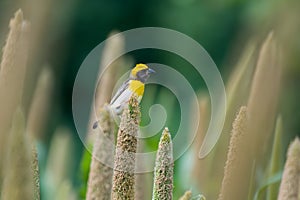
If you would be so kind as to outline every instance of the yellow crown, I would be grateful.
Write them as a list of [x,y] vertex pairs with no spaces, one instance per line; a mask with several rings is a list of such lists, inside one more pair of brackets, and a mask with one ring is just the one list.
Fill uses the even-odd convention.
[[132,69],[131,74],[131,75],[135,77],[137,74],[137,72],[142,71],[140,70],[148,69],[148,66],[144,64],[136,64],[136,66]]

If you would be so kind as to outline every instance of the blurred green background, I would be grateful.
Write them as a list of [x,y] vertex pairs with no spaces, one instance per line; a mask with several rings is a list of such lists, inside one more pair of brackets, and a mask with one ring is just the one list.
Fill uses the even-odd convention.
[[[84,59],[93,48],[108,37],[110,32],[114,30],[122,31],[139,27],[162,27],[176,30],[189,36],[200,43],[210,55],[218,67],[223,77],[225,83],[249,40],[262,41],[270,30],[274,30],[277,35],[286,55],[287,64],[283,79],[282,92],[281,96],[287,97],[281,99],[279,109],[283,116],[287,134],[285,143],[287,144],[291,137],[299,133],[300,127],[299,91],[300,77],[299,57],[300,43],[299,35],[300,25],[298,10],[300,10],[299,1],[262,0],[211,0],[168,0],[164,1],[154,0],[150,1],[92,0],[81,1],[77,0],[54,1],[46,0],[0,0],[0,46],[4,46],[7,33],[9,20],[17,9],[22,8],[25,19],[29,20],[36,31],[39,42],[38,49],[35,53],[35,59],[30,59],[29,63],[34,70],[32,75],[28,75],[25,86],[30,92],[24,96],[24,104],[29,105],[37,75],[40,71],[41,66],[48,64],[53,70],[55,74],[55,90],[52,97],[50,115],[46,133],[41,140],[40,154],[45,157],[40,163],[42,172],[53,133],[57,126],[68,126],[72,131],[72,142],[75,148],[71,155],[75,162],[70,166],[69,172],[75,189],[80,187],[79,167],[84,148],[77,134],[73,123],[72,110],[72,90],[77,71]],[[170,53],[154,50],[141,50],[130,53],[135,62],[162,63],[178,69],[190,82],[195,90],[205,89],[205,85],[200,76],[193,72],[193,68],[184,60]],[[172,126],[176,126],[179,117],[175,115]],[[182,193],[183,189],[179,188],[178,193]]]

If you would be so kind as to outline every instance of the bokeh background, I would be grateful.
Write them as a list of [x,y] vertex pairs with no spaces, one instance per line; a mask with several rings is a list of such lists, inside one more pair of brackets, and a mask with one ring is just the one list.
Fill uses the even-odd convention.
[[[9,29],[8,22],[17,9],[21,8],[25,19],[31,22],[33,43],[31,49],[28,64],[31,70],[26,74],[25,89],[23,100],[24,110],[28,113],[38,75],[44,66],[48,66],[54,73],[53,88],[51,92],[47,117],[47,122],[38,140],[38,149],[40,162],[42,198],[51,199],[52,195],[47,188],[47,178],[46,171],[51,160],[49,156],[53,150],[52,144],[55,138],[53,136],[57,127],[63,127],[68,134],[69,147],[65,149],[65,153],[70,159],[63,176],[67,177],[68,183],[78,198],[82,197],[84,188],[83,183],[84,176],[81,162],[84,152],[84,147],[78,136],[74,125],[72,113],[72,94],[73,86],[78,69],[89,52],[101,42],[105,40],[112,31],[122,31],[139,27],[162,27],[172,29],[183,33],[191,37],[202,45],[210,55],[220,70],[225,84],[227,83],[246,46],[251,42],[256,45],[256,56],[263,41],[270,31],[274,31],[284,55],[285,63],[282,78],[278,109],[282,116],[285,131],[283,142],[284,150],[292,138],[299,134],[300,126],[300,108],[299,104],[300,94],[299,90],[300,80],[300,41],[299,37],[300,25],[300,2],[295,0],[253,0],[249,1],[245,0],[170,0],[162,1],[154,0],[150,1],[90,0],[86,1],[72,0],[59,1],[55,0],[0,0],[0,47],[4,46]],[[195,73],[194,68],[182,58],[167,52],[156,50],[146,49],[132,52],[128,55],[129,63],[141,62],[146,63],[161,63],[173,67],[182,73],[189,81],[195,90],[202,94],[207,92],[206,86],[199,74]],[[154,103],[160,103],[166,106],[168,113],[173,118],[167,120],[170,129],[176,130],[180,118],[178,103],[169,91],[164,88],[151,85],[144,97],[151,96],[152,100],[146,103],[142,102],[142,109],[146,110]],[[175,162],[175,197],[180,196],[185,190],[193,187],[188,178],[190,168],[183,165],[191,158],[187,155]],[[147,149],[156,149],[159,136],[149,139]],[[150,121],[146,111],[142,118],[144,125]],[[170,107],[169,102],[175,102]]]

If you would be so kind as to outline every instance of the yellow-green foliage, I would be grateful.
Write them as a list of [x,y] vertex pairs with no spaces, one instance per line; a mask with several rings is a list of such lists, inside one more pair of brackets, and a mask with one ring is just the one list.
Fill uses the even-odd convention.
[[40,198],[40,181],[39,168],[38,153],[35,145],[33,141],[32,142],[32,160],[31,165],[33,174],[34,188],[34,200],[39,200]]
[[124,109],[118,133],[117,142],[115,153],[113,180],[112,195],[112,200],[122,200],[124,199],[133,200],[135,195],[134,191],[135,181],[134,171],[135,167],[135,154],[137,150],[137,141],[138,131],[140,120],[140,110],[138,101],[135,95],[129,100],[129,106]]
[[[134,199],[137,200],[149,200],[151,199],[152,189],[152,179],[153,181],[152,173],[148,172],[149,173],[145,172],[146,173],[136,173],[135,176],[135,195]],[[142,153],[146,151],[145,144],[146,142],[142,139],[138,139],[137,153]],[[146,159],[138,159],[142,157],[139,157],[137,156],[136,164],[136,168],[140,168],[138,167],[145,168],[148,163]]]
[[[89,200],[97,199],[100,200],[110,199],[111,194],[112,182],[113,169],[106,165],[109,163],[113,163],[113,151],[112,146],[114,143],[114,123],[109,111],[106,107],[102,108],[99,116],[100,118],[99,122],[99,126],[95,131],[97,135],[93,147],[93,152],[88,181],[86,199]],[[112,143],[108,143],[109,140]]]
[[247,111],[246,107],[241,107],[239,112],[233,124],[233,126],[227,158],[224,172],[224,176],[222,184],[221,191],[219,196],[219,200],[236,199],[247,199],[247,191],[245,187],[239,187],[244,184],[242,182],[248,179],[242,176],[245,159],[248,159],[247,154],[247,150],[246,145],[247,141],[245,141],[245,134],[247,123]]
[[32,166],[32,153],[30,141],[25,131],[25,119],[22,112],[19,108],[15,114],[11,131],[9,133],[9,139],[7,147],[7,153],[5,159],[4,174],[4,178],[2,190],[1,195],[1,199],[10,199],[15,200],[19,199],[28,200],[36,199],[34,197],[35,183],[34,185]]
[[46,68],[42,69],[37,82],[35,90],[30,107],[27,124],[27,131],[31,134],[36,138],[40,138],[44,136],[45,136],[45,126],[48,121],[47,118],[48,112],[50,108],[52,95],[54,88],[54,82],[55,82],[53,73],[50,68],[46,67]]
[[3,49],[3,53],[1,62],[0,73],[0,123],[1,121],[0,130],[0,186],[2,179],[1,170],[7,142],[7,137],[9,130],[11,126],[12,117],[16,109],[20,104],[23,93],[23,87],[25,76],[27,56],[28,52],[29,32],[30,27],[28,23],[23,18],[23,14],[21,10],[19,10],[15,13],[15,17],[10,21],[10,31],[7,38],[6,43]]
[[173,197],[173,149],[171,140],[171,136],[169,131],[168,128],[165,128],[160,139],[160,140],[156,157],[154,173],[154,177],[153,194],[152,199],[155,200],[162,200],[160,199],[171,200]]
[[[273,143],[272,152],[269,169],[269,173],[268,176],[271,177],[273,176],[281,170],[282,166],[282,151],[282,138],[283,130],[282,120],[281,116],[278,116],[277,119],[275,129],[275,133]],[[277,184],[270,185],[268,189],[267,198],[269,200],[276,199],[278,195],[279,185],[279,183],[275,183]]]
[[[123,66],[124,62],[123,58],[119,60],[116,62],[110,63],[114,58],[116,56],[120,55],[124,50],[124,39],[123,37],[119,35],[120,36],[115,36],[111,38],[110,42],[107,42],[104,49],[102,56],[101,62],[99,68],[101,70],[98,74],[103,76],[99,76],[100,80],[99,86],[96,89],[96,94],[95,105],[97,108],[101,108],[105,103],[109,102],[115,85],[116,79],[116,74],[118,74],[118,72],[123,70],[127,66]],[[118,33],[114,31],[115,32],[111,32],[109,36],[112,36]],[[108,67],[106,71],[103,71],[104,67]],[[108,66],[106,65],[111,64]],[[98,115],[98,110],[97,113]]]
[[[217,198],[217,194],[221,185],[223,172],[226,159],[226,153],[228,148],[230,137],[230,133],[232,125],[237,113],[241,106],[247,104],[248,96],[249,96],[251,83],[255,66],[255,49],[256,45],[254,40],[249,41],[241,54],[240,58],[234,58],[238,60],[230,76],[226,86],[227,105],[226,112],[226,117],[221,136],[218,143],[210,154],[205,159],[199,160],[197,156],[194,162],[198,165],[193,172],[192,177],[199,186],[205,193],[208,199],[213,199]],[[205,109],[200,107],[200,127],[204,133],[198,133],[198,139],[200,134],[201,135],[205,134],[210,118],[209,113],[209,102]],[[202,138],[197,146],[197,151],[199,151],[202,140]],[[200,101],[200,106],[204,103]],[[197,172],[200,174],[196,176]]]
[[[278,117],[274,131],[275,119],[277,115],[280,92],[281,75],[283,70],[280,50],[275,33],[271,32],[261,46],[257,61],[255,44],[251,41],[243,54],[229,80],[226,90],[228,95],[227,114],[223,131],[219,143],[212,153],[204,160],[198,161],[198,153],[204,137],[210,118],[209,102],[208,97],[200,98],[200,126],[194,144],[193,154],[195,162],[191,173],[192,183],[196,190],[203,192],[208,198],[216,199],[220,184],[219,200],[240,200],[252,198],[254,189],[261,184],[261,172],[265,173],[269,178],[279,174],[281,169],[282,137],[283,130],[281,117]],[[3,51],[0,68],[0,198],[4,200],[36,200],[40,199],[39,163],[37,149],[31,136],[41,136],[44,132],[45,123],[49,123],[46,119],[49,109],[54,80],[52,73],[48,68],[43,69],[37,82],[30,107],[25,107],[26,115],[18,108],[22,104],[24,93],[28,98],[32,95],[24,92],[25,74],[30,74],[26,78],[31,80],[35,73],[31,71],[26,72],[27,59],[29,49],[38,55],[40,39],[43,31],[38,29],[45,27],[44,20],[36,16],[47,17],[46,6],[39,5],[32,17],[35,23],[34,34],[30,33],[31,28],[28,22],[24,20],[22,11],[18,10],[9,25],[9,31]],[[99,128],[89,135],[88,141],[93,141],[93,152],[88,179],[86,195],[87,200],[104,200],[108,199],[119,200],[139,200],[151,198],[151,194],[144,197],[148,177],[134,174],[136,165],[136,154],[138,150],[138,134],[141,117],[139,103],[135,95],[131,98],[123,113],[118,133],[116,149],[111,149],[115,141],[114,134],[115,126],[109,108],[103,104],[109,102],[118,73],[127,68],[122,58],[112,63],[111,61],[125,50],[125,41],[122,36],[114,37],[106,44],[100,63],[100,75],[108,64],[112,64],[104,74],[96,91],[94,103],[96,108],[104,108],[95,112],[99,118]],[[76,199],[69,174],[72,163],[72,142],[69,129],[63,128],[58,128],[51,142],[43,183],[45,193],[43,199]],[[174,167],[172,139],[169,130],[165,128],[159,141],[155,164],[152,196],[152,200],[173,200],[173,173]],[[300,200],[300,142],[297,137],[289,146],[281,183],[276,185],[274,180],[260,188],[269,188],[266,196],[268,200],[276,199],[278,194],[278,200]],[[152,98],[146,96],[147,105],[151,105],[153,99],[166,105],[167,110],[172,110],[175,104],[171,95],[163,92],[156,95],[153,91]],[[192,191],[187,191],[179,200],[206,199],[201,195],[192,198]],[[277,37],[286,38],[290,29],[281,29]],[[287,21],[298,11],[294,8],[292,12],[282,17]],[[288,43],[284,47],[298,43],[287,38]],[[269,168],[267,164],[271,146],[272,152]],[[35,39],[29,48],[30,34]],[[167,122],[175,124],[169,116]],[[225,162],[224,177],[221,174]],[[296,32],[297,27],[288,25]],[[105,164],[115,165],[113,169]],[[240,109],[235,119],[235,112]],[[90,120],[95,121],[94,114]],[[228,148],[227,155],[224,148]],[[233,126],[230,135],[232,120]],[[32,56],[30,61],[34,60]]]
[[[234,194],[238,196],[232,199],[244,199],[248,197],[251,198],[253,194],[250,188],[256,187],[255,176],[255,171],[253,171],[254,162],[265,168],[267,163],[265,158],[266,154],[265,150],[271,148],[270,142],[266,142],[271,139],[271,135],[274,128],[279,91],[280,87],[279,87],[281,76],[281,62],[280,64],[278,45],[273,33],[270,33],[261,47],[254,75],[251,87],[250,95],[248,100],[247,109],[247,124],[243,138],[240,145],[245,149],[242,153],[245,156],[241,156],[242,161],[239,162],[239,172],[234,172],[237,174],[243,174],[242,179],[237,177],[233,182],[235,186],[230,188],[235,188],[234,191],[239,191]],[[221,194],[230,190],[222,189]],[[225,186],[223,181],[222,188]],[[229,193],[233,194],[233,192],[229,192]],[[225,197],[224,199],[229,199]]]
[[[278,100],[280,86],[281,74],[282,65],[280,57],[279,48],[275,37],[273,32],[271,32],[266,39],[261,48],[259,55],[255,72],[252,83],[251,90],[247,106],[248,110],[249,118],[249,124],[247,138],[248,141],[253,144],[251,150],[255,155],[256,159],[261,159],[264,155],[263,150],[264,144],[272,138],[271,136],[275,123]],[[271,148],[271,145],[268,147]]]
[[300,171],[300,142],[298,138],[296,138],[290,145],[288,150],[286,164],[285,162],[284,171],[282,177],[282,181],[281,181],[279,193],[278,198],[278,200],[298,200],[300,196],[299,191]]
[[70,155],[74,154],[73,153],[73,144],[71,138],[71,132],[69,128],[65,127],[58,127],[55,132],[52,140],[49,152],[46,169],[45,174],[45,181],[44,183],[47,188],[46,192],[47,196],[45,199],[53,199],[55,194],[59,189],[60,184],[66,180],[70,179],[70,170],[72,167],[72,161]]

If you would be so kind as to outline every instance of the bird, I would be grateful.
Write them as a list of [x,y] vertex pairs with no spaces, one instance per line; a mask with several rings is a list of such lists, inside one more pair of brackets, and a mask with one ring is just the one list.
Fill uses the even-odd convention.
[[[142,98],[144,93],[145,83],[150,76],[152,74],[156,72],[145,64],[141,63],[135,65],[135,67],[131,70],[129,78],[124,82],[123,83],[117,91],[111,100],[109,105],[108,105],[113,112],[119,116],[121,115],[124,108],[128,103],[132,95],[134,94],[138,97],[138,101],[140,102]],[[98,121],[96,121],[93,126],[93,129],[96,129],[98,126]]]

